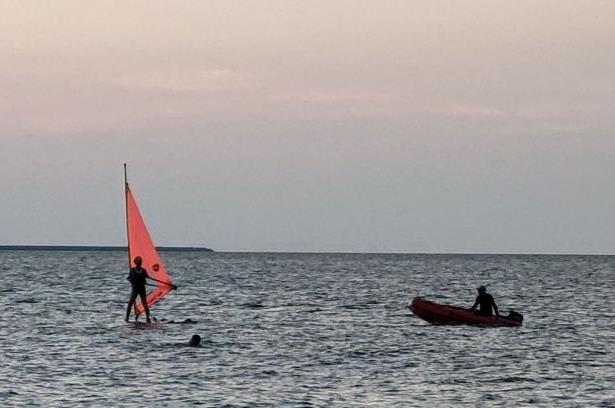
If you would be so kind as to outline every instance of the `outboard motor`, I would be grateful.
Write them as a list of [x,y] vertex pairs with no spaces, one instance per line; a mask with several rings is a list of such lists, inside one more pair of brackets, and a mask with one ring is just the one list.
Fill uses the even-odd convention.
[[508,315],[507,318],[513,320],[515,320],[521,322],[523,321],[523,315],[519,313],[512,310],[511,310]]

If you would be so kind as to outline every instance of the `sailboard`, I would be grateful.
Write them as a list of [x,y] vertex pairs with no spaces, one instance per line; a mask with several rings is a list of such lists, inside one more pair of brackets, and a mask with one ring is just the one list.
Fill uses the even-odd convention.
[[[127,181],[126,174],[126,164],[125,167],[125,189],[126,217],[128,244],[129,264],[129,268],[135,267],[134,260],[139,255],[142,259],[142,267],[145,268],[149,276],[154,279],[156,284],[152,290],[148,292],[146,298],[147,304],[150,308],[174,289],[171,278],[167,272],[152,240],[146,225],[139,209],[135,198]],[[137,317],[144,311],[144,306],[138,296],[135,302],[135,313]]]

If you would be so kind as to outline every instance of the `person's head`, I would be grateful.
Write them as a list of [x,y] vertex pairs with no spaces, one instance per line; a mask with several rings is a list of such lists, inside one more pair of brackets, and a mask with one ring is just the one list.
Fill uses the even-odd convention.
[[482,294],[486,293],[486,287],[482,285],[478,287],[477,290],[479,294]]
[[197,334],[194,334],[191,338],[189,342],[189,346],[193,347],[197,347],[199,346],[201,341],[201,337]]
[[138,267],[140,267],[142,264],[142,258],[140,256],[136,256],[133,261],[134,261],[134,264]]

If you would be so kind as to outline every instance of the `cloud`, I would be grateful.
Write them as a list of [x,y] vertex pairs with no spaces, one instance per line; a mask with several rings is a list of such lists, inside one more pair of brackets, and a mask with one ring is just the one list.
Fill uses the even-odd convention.
[[270,111],[298,117],[312,116],[323,118],[354,116],[360,115],[365,117],[378,116],[391,112],[394,107],[392,98],[386,93],[374,91],[352,90],[340,90],[336,89],[326,90],[303,89],[303,90],[290,89],[285,92],[271,90],[266,97]]
[[272,100],[286,102],[295,102],[319,104],[333,104],[356,103],[374,103],[387,101],[388,98],[386,94],[363,92],[332,91],[303,90],[305,91],[300,91],[274,95],[270,96]]
[[443,109],[443,113],[455,116],[479,117],[490,118],[500,118],[512,116],[510,113],[500,109],[489,106],[458,105]]
[[256,80],[254,75],[247,74],[225,69],[196,69],[189,70],[145,72],[137,74],[130,74],[115,80],[114,83],[125,89],[180,94],[198,94],[220,92],[228,90],[243,89],[255,84]]

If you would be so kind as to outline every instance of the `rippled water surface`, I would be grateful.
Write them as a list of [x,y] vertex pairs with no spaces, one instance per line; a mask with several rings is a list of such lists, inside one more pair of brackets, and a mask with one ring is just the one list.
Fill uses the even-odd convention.
[[[2,282],[0,289],[0,405],[89,406],[183,406],[195,404],[235,407],[474,406],[615,406],[615,279],[615,257],[578,256],[370,255],[314,254],[225,254],[165,252],[161,254],[179,288],[152,309],[156,318],[195,319],[196,325],[136,325],[122,321],[129,290],[126,277],[126,254],[121,252],[54,252],[0,251]],[[486,283],[504,313],[512,307],[526,316],[523,328],[434,327],[412,316],[405,306],[416,295],[459,305],[472,305],[477,283]],[[201,349],[184,346],[194,332],[204,338]]]

